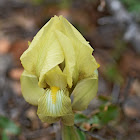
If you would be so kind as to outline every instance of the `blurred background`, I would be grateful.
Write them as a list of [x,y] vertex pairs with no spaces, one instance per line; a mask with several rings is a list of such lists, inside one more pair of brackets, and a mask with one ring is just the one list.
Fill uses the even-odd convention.
[[90,104],[87,110],[83,112],[77,112],[75,116],[75,126],[82,140],[140,140],[140,54],[140,0],[0,0],[0,140],[61,140],[60,127],[58,123],[51,125],[41,122],[36,114],[37,108],[26,103],[21,94],[20,80],[20,76],[23,70],[19,59],[21,55],[28,47],[28,41],[31,41],[40,28],[54,15],[62,15],[70,21],[82,34],[94,49],[93,54],[100,66],[99,71],[99,86],[98,95]]

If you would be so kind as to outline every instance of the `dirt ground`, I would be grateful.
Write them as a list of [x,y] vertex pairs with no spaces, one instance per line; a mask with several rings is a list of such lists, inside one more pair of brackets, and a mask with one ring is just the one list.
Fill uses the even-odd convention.
[[21,92],[20,82],[20,78],[23,68],[19,59],[21,55],[28,47],[28,41],[31,41],[39,29],[54,15],[63,15],[79,30],[94,49],[93,54],[100,66],[99,71],[99,87],[97,96],[90,104],[87,110],[82,113],[90,117],[92,113],[98,116],[99,112],[99,107],[103,104],[102,99],[108,103],[104,105],[104,109],[110,105],[115,105],[119,111],[118,116],[112,120],[103,125],[97,124],[90,124],[84,121],[76,124],[81,130],[83,127],[86,134],[86,139],[93,140],[102,140],[102,138],[108,140],[140,140],[140,110],[139,112],[140,104],[140,55],[136,51],[131,44],[123,40],[123,34],[124,30],[123,27],[114,23],[110,24],[100,25],[99,20],[103,17],[111,16],[111,14],[105,6],[102,11],[98,10],[100,5],[99,1],[92,2],[87,0],[84,3],[79,0],[70,4],[64,6],[59,0],[54,2],[48,1],[48,3],[42,4],[12,0],[13,1],[3,0],[0,3],[0,116],[5,116],[14,122],[21,130],[18,135],[14,135],[8,134],[9,140],[61,140],[60,129],[60,124],[57,123],[50,125],[46,123],[42,123],[39,119],[36,113],[37,107],[28,104],[24,99]]

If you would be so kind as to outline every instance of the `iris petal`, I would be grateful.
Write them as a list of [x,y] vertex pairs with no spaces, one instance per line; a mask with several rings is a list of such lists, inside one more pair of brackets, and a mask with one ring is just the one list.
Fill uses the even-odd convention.
[[29,47],[23,54],[20,59],[21,59],[21,62],[25,70],[26,70],[35,75],[39,78],[39,86],[43,88],[46,88],[47,84],[45,81],[45,74],[50,70],[64,61],[64,57],[63,52],[59,43],[57,39],[54,30],[55,32],[55,26],[58,22],[59,18],[58,17],[54,17],[40,30],[31,43]]
[[75,69],[76,62],[75,57],[75,52],[73,48],[73,46],[71,42],[67,36],[66,36],[61,32],[57,30],[56,29],[56,34],[61,47],[62,47],[62,49],[64,53],[65,61],[65,65],[64,72],[67,76],[67,82],[70,88],[72,87],[72,82],[74,81],[72,81],[74,69]]
[[45,78],[46,83],[51,87],[53,86],[60,87],[58,88],[62,89],[66,88],[67,84],[66,76],[61,70],[59,67],[60,66],[57,66],[55,67],[46,73]]
[[98,65],[92,54],[93,50],[93,49],[81,34],[75,27],[64,18],[61,15],[60,18],[60,23],[63,28],[63,33],[71,42],[73,46],[72,51],[74,48],[76,64],[75,70],[73,74],[73,78],[75,83],[77,82],[79,78],[82,79],[88,77],[92,75],[95,69],[97,69]]
[[54,20],[54,18],[52,19],[43,26],[36,35],[31,43],[29,43],[29,48],[24,52],[20,58],[22,64],[24,68],[25,69],[31,73],[34,74],[36,74],[36,69],[33,69],[36,67],[36,63],[38,58],[39,52],[41,52],[41,50],[43,47],[44,45],[45,47],[46,38],[50,32],[53,27],[54,23],[55,18]]
[[94,72],[94,75],[92,77],[83,79],[84,80],[79,81],[79,82],[76,86],[72,94],[74,98],[72,105],[73,110],[81,111],[86,109],[90,102],[96,95],[98,88],[98,79],[97,75],[98,76],[96,72]]
[[30,104],[37,105],[38,105],[38,100],[43,94],[45,92],[44,89],[40,88],[38,85],[38,80],[36,76],[28,73],[29,72],[24,71],[21,76],[21,87],[22,93],[26,101],[30,103]]
[[[62,122],[67,125],[73,125],[74,121],[74,115],[72,111],[71,102],[70,98],[69,97],[65,95],[63,90],[58,90],[56,94],[57,95],[51,95],[53,94],[51,90],[47,89],[46,93],[42,94],[44,95],[40,97],[38,105],[38,109],[37,113],[40,119],[44,122],[53,123],[57,121],[62,117],[62,118],[65,117],[63,122],[63,118],[62,121]],[[55,102],[54,100],[55,97]]]

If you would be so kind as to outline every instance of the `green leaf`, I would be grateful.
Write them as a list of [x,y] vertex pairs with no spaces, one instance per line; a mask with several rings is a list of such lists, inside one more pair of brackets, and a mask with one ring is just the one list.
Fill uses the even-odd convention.
[[87,116],[86,116],[82,114],[75,114],[75,117],[74,122],[76,123],[80,123],[88,121],[88,120]]
[[7,118],[3,116],[0,116],[0,128],[3,129],[4,132],[6,132],[6,134],[15,134],[16,135],[20,133],[20,131],[19,127],[16,126],[16,124]]
[[133,12],[138,12],[136,13],[140,12],[140,5],[139,0],[122,0],[123,4],[125,5],[128,10],[128,11]]
[[123,78],[116,65],[117,64],[110,64],[112,65],[108,65],[106,69],[104,75],[105,73],[106,78],[111,82],[118,83],[118,84],[122,84],[123,82]]
[[86,140],[86,136],[84,132],[83,132],[78,129],[77,128],[77,132],[80,138],[80,140]]
[[63,8],[61,9],[65,8],[69,8],[71,6],[72,2],[72,0],[61,0],[61,3],[59,4],[60,8]]
[[9,140],[9,139],[5,131],[3,131],[2,134],[2,140]]
[[112,99],[108,96],[99,95],[98,97],[99,101],[100,101],[104,104],[105,104]]
[[98,114],[100,119],[101,119],[101,123],[104,124],[110,123],[108,122],[115,119],[119,116],[119,110],[117,106],[111,105],[107,107],[109,108],[105,111],[102,111]]
[[98,116],[96,115],[95,115],[87,121],[89,122],[87,123],[94,124],[100,124],[100,120]]
[[62,125],[62,140],[80,140],[80,138],[75,127],[73,126],[68,126]]

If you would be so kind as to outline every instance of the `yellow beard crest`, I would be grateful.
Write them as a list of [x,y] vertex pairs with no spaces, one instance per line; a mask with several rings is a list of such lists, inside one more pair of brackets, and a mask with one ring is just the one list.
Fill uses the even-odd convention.
[[55,104],[56,102],[56,95],[59,89],[58,87],[51,87],[51,91],[52,103]]

